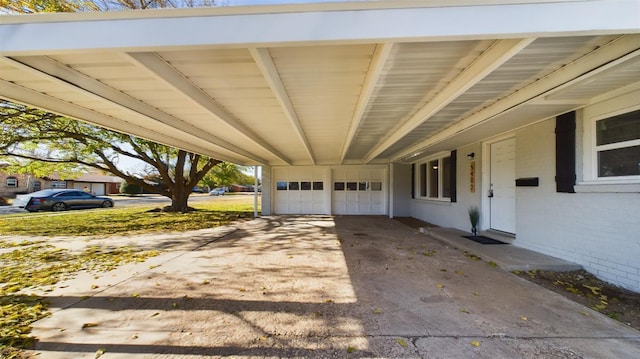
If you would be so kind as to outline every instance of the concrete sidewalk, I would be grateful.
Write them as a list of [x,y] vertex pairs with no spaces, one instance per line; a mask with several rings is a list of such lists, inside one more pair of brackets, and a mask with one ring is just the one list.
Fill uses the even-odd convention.
[[546,255],[510,244],[498,245],[483,245],[463,237],[470,234],[456,229],[432,227],[427,229],[428,234],[438,239],[443,241],[456,248],[460,248],[475,254],[487,261],[491,261],[495,263],[501,268],[507,271],[522,270],[520,271],[533,270],[566,271],[581,270],[582,266],[578,264],[558,258]]
[[[62,284],[47,295],[52,304],[53,315],[34,324],[34,333],[38,338],[34,352],[41,358],[95,358],[99,352],[102,358],[207,358],[215,357],[344,358],[372,357],[387,358],[640,358],[640,333],[613,320],[501,269],[488,265],[489,255],[473,248],[467,251],[483,257],[481,261],[463,249],[384,217],[345,217],[301,216],[297,217],[268,217],[237,224],[233,229],[193,234],[198,245],[186,246],[169,239],[159,241],[165,253],[147,262],[124,266],[99,278],[87,274]],[[154,245],[151,238],[138,238],[147,247]],[[189,232],[179,237],[189,242]]]

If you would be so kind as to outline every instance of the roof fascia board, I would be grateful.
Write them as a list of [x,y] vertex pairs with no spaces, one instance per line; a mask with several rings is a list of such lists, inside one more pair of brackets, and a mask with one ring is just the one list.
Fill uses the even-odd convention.
[[268,50],[264,48],[259,49],[253,48],[248,49],[260,70],[263,76],[269,85],[274,95],[278,101],[285,115],[295,130],[298,137],[303,144],[312,164],[315,165],[316,161],[307,137],[303,129],[300,121],[284,85],[278,71]]
[[[170,18],[216,16],[245,15],[285,13],[344,11],[377,10],[411,8],[417,8],[469,6],[503,5],[532,3],[532,0],[371,0],[367,1],[355,0],[357,1],[316,2],[292,4],[284,4],[233,6],[222,6],[187,8],[137,9],[118,11],[99,11],[76,13],[50,13],[16,14],[2,15],[3,23],[8,24],[31,23],[110,20],[153,18]],[[536,3],[578,2],[582,2],[591,0],[537,0]]]
[[[248,158],[259,163],[267,163],[267,161],[218,137],[203,131],[122,92],[116,90],[69,67],[63,65],[47,57],[21,57],[16,59],[1,57],[0,61],[33,73],[47,80],[64,86],[74,91],[81,91],[92,96],[101,101],[107,101],[120,107],[155,120],[199,139],[207,141],[213,145]],[[84,121],[90,121],[89,117]],[[119,131],[125,131],[124,127]]]
[[[40,108],[44,110],[92,124],[114,131],[121,132],[125,129],[129,133],[137,137],[168,145],[215,158],[236,163],[249,164],[254,160],[243,156],[239,157],[227,155],[188,143],[179,141],[172,137],[159,132],[147,129],[130,122],[128,122],[106,115],[85,108],[20,86],[15,84],[0,80],[0,97],[10,101]],[[88,122],[86,119],[92,119]]]
[[226,47],[242,46],[255,48],[309,44],[335,44],[484,39],[617,34],[640,32],[640,2],[633,0],[594,0],[588,1],[540,2],[478,5],[376,9],[363,8],[358,10],[263,13],[216,16],[164,17],[153,17],[122,19],[106,17],[100,20],[87,20],[46,23],[29,22],[26,18],[23,23],[10,23],[3,21],[0,25],[0,54],[8,56],[102,49],[129,51],[150,51],[169,50],[173,48]]
[[127,53],[128,60],[132,61],[139,67],[147,70],[156,78],[162,81],[195,102],[210,113],[237,131],[239,135],[245,137],[285,163],[291,164],[291,161],[261,138],[252,130],[243,124],[214,100],[182,75],[177,70],[158,55],[154,53]]
[[537,100],[569,85],[583,81],[619,63],[640,55],[640,50],[637,46],[640,42],[640,35],[625,35],[605,45],[552,73],[532,83],[497,102],[463,119],[444,130],[390,157],[392,162],[413,160],[415,154],[419,154],[429,147],[445,141],[521,106]]
[[492,44],[492,46],[484,52],[472,63],[432,98],[420,109],[371,150],[365,157],[365,163],[368,163],[423,123],[466,91],[514,56],[534,41],[534,39],[505,40],[500,40]]
[[354,139],[363,117],[365,111],[369,103],[378,81],[393,47],[393,43],[386,43],[377,45],[364,82],[362,88],[349,128],[340,156],[339,163],[342,164]]

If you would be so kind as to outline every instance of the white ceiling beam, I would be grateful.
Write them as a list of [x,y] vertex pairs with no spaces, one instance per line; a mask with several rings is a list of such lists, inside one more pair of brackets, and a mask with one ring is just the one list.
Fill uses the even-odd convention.
[[118,13],[14,16],[3,15],[0,24],[0,52],[5,56],[13,56],[74,51],[91,51],[97,48],[124,51],[151,51],[222,46],[267,47],[306,44],[334,44],[461,40],[596,35],[640,32],[640,2],[635,0],[545,1],[518,1],[514,0],[437,2],[438,6],[433,6],[433,1],[413,1],[394,8],[391,1],[385,1],[386,7],[376,6],[376,2],[366,1],[349,10],[338,5],[286,7],[277,12],[269,12],[266,8],[249,13],[200,10],[188,12],[166,9],[161,12],[134,12],[125,16]]
[[209,148],[205,148],[189,143],[177,140],[173,137],[167,135],[157,131],[151,130],[123,120],[109,116],[51,96],[5,81],[0,80],[0,97],[9,101],[35,107],[67,117],[99,126],[113,131],[122,132],[125,128],[127,133],[145,139],[186,150],[192,152],[235,163],[246,164],[250,164],[252,159],[241,156],[231,156],[214,151]]
[[633,58],[640,56],[640,50],[638,46],[640,42],[640,35],[625,35],[608,44],[597,49],[571,63],[567,64],[556,71],[532,83],[497,102],[477,112],[430,137],[390,157],[392,161],[409,160],[429,147],[449,139],[484,123],[492,120],[510,111],[530,103],[569,86],[584,81],[604,71]]
[[[46,80],[63,86],[75,92],[80,91],[101,101],[106,101],[128,111],[137,113],[176,129],[196,138],[209,142],[214,146],[236,153],[260,164],[269,163],[260,157],[176,118],[158,109],[128,95],[112,88],[69,67],[61,64],[48,57],[26,57],[12,58],[0,57],[0,61],[15,67],[21,68]],[[127,132],[127,128],[120,128],[120,132]],[[92,118],[87,118],[82,120],[90,122]]]
[[393,43],[387,43],[383,44],[378,44],[376,47],[357,103],[350,124],[346,139],[341,151],[339,163],[342,164],[354,139],[363,117],[365,111],[370,100],[376,85],[383,70],[386,62],[393,47]]
[[508,40],[499,40],[495,42],[456,77],[443,88],[434,96],[420,109],[412,115],[398,127],[387,137],[377,144],[365,157],[365,163],[369,163],[394,144],[423,123],[470,88],[480,81],[515,55],[534,41],[534,39],[510,39]]
[[249,48],[250,53],[270,87],[274,95],[278,101],[285,115],[294,129],[299,139],[302,143],[311,161],[312,165],[316,165],[316,161],[309,142],[301,123],[277,69],[270,54],[268,49],[264,48]]
[[187,98],[193,101],[238,132],[238,135],[246,138],[282,161],[290,165],[291,161],[285,156],[264,140],[251,129],[242,123],[207,94],[180,73],[160,56],[154,53],[141,53],[127,53],[124,55],[138,66],[148,71],[156,78],[162,81],[177,90]]

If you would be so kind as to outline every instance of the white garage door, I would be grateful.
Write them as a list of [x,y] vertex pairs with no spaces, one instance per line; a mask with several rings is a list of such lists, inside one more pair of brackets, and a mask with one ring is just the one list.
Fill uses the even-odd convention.
[[349,169],[338,168],[333,170],[332,193],[333,210],[332,213],[338,215],[387,215],[386,197],[385,168]]
[[277,214],[330,214],[330,208],[329,204],[330,196],[329,179],[330,181],[330,169],[324,168],[300,167],[293,167],[289,168],[275,168],[273,177],[275,185],[274,192],[274,212]]
[[105,195],[105,184],[103,183],[78,182],[74,182],[73,187],[75,189],[86,191],[93,194],[98,195]]

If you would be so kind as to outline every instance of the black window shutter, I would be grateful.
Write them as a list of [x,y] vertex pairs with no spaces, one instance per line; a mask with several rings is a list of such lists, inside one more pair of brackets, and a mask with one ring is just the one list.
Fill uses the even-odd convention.
[[415,198],[415,164],[412,164],[411,167],[411,197],[412,199]]
[[457,150],[452,150],[450,156],[450,202],[457,202],[457,186],[456,188],[457,182]]
[[574,111],[556,117],[556,182],[557,192],[568,193],[575,193],[574,188],[576,180],[576,130],[576,115]]

